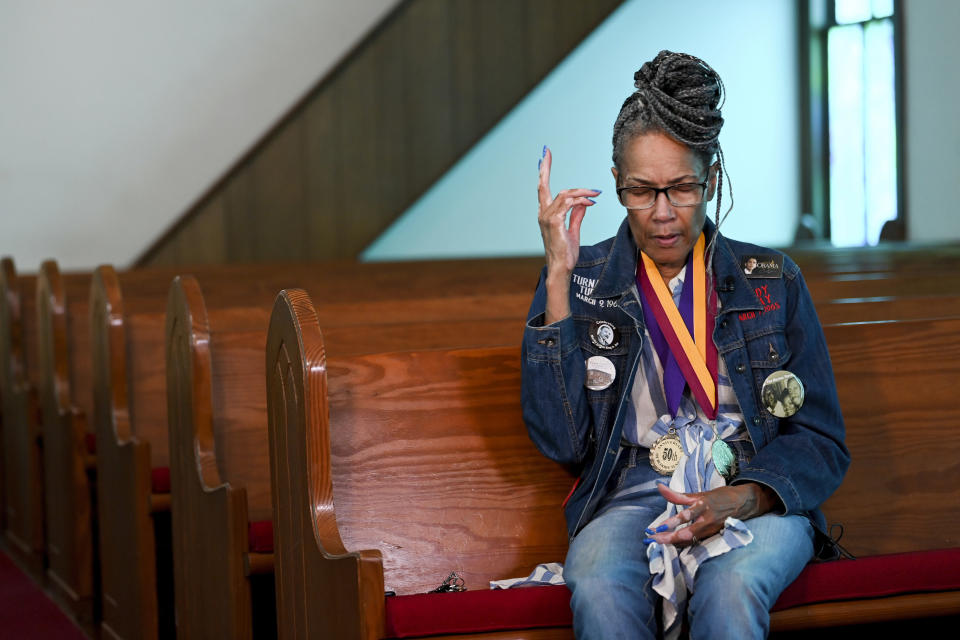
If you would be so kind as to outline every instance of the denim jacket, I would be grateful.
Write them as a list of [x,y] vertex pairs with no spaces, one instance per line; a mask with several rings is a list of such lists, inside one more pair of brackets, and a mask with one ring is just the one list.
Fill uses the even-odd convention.
[[[771,249],[718,237],[712,266],[720,303],[712,336],[729,373],[754,447],[738,447],[739,473],[730,483],[758,482],[772,488],[781,501],[780,513],[807,516],[822,534],[826,526],[819,506],[837,489],[849,464],[849,453],[844,443],[844,427],[825,338],[799,267],[784,255],[782,277],[747,279],[741,266],[744,256],[778,253]],[[544,269],[529,312],[522,347],[522,411],[531,439],[545,456],[579,470],[580,477],[567,502],[565,514],[571,539],[590,520],[614,467],[645,330],[635,278],[637,247],[625,219],[616,236],[591,247],[582,247],[571,281],[571,316],[544,327],[546,297]],[[779,419],[763,408],[759,391],[768,375],[783,368],[797,375],[806,387],[803,406],[791,417]],[[612,361],[617,372],[613,384],[602,391],[585,388],[586,358],[601,354]],[[614,349],[600,349],[590,340],[589,329],[599,319],[615,325],[619,337]],[[716,229],[708,219],[704,229],[709,240]]]

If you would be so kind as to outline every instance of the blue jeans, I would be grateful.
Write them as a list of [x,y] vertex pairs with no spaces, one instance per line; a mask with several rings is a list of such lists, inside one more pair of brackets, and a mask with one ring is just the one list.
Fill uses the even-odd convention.
[[[656,488],[656,482],[666,480],[650,468],[647,458],[636,459],[637,450],[633,449],[618,465],[595,516],[572,541],[564,567],[564,578],[571,591],[575,634],[578,640],[656,638],[659,624],[658,596],[652,589],[652,579],[647,562],[644,529],[664,510],[666,503]],[[780,516],[768,514],[746,521],[755,539],[748,545],[708,560],[698,570],[687,612],[691,638],[765,638],[769,630],[769,611],[781,593],[798,575],[813,555],[813,527],[803,516]]]

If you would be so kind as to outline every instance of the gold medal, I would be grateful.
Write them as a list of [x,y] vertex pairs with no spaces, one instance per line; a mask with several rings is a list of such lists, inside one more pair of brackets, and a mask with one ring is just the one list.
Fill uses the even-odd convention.
[[660,437],[654,444],[650,451],[649,459],[650,463],[654,470],[663,475],[670,475],[678,468],[683,451],[682,443],[679,437],[675,434],[675,430],[671,428],[667,434]]

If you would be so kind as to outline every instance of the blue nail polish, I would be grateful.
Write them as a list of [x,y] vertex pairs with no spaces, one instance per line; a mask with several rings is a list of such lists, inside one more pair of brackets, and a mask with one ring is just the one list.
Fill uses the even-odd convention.
[[657,541],[651,538],[646,538],[642,540],[644,544],[648,544],[656,542]]
[[668,526],[664,524],[658,526],[656,530],[657,533],[661,533],[669,530]]
[[602,192],[602,190],[598,189],[592,189],[592,190],[597,192],[597,194],[603,193]]
[[542,159],[540,160],[538,160],[538,171],[540,171],[542,163]]
[[594,199],[587,197],[586,199],[595,204],[596,204],[596,201]]
[[646,528],[644,532],[650,535],[656,534],[655,533],[655,531],[649,528]]
[[542,151],[542,158],[545,157],[546,149],[547,151],[547,146],[545,145],[544,144]]

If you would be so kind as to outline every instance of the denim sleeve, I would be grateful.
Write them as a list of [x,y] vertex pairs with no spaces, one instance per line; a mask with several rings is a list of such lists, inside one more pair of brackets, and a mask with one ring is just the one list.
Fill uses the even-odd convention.
[[803,404],[798,412],[789,418],[780,419],[777,432],[742,469],[734,484],[752,481],[769,486],[777,493],[785,508],[784,514],[803,514],[818,508],[839,486],[850,462],[850,454],[844,442],[845,431],[831,363],[823,331],[818,319],[808,290],[797,266],[784,264],[788,305],[785,333],[792,355],[786,367],[803,381],[806,390]]
[[521,390],[523,417],[531,438],[540,451],[549,458],[564,464],[576,464],[582,462],[587,448],[590,429],[590,413],[584,388],[585,366],[573,319],[569,316],[552,324],[543,326],[546,298],[544,271],[541,276],[527,320],[521,350]]

